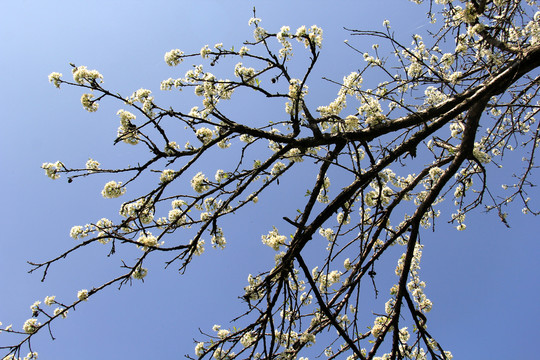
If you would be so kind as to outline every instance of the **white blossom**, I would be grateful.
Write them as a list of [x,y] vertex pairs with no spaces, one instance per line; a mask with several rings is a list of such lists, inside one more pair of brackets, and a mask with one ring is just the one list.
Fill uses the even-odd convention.
[[39,328],[41,325],[41,323],[39,323],[38,324],[37,319],[33,318],[26,320],[23,326],[23,328],[24,332],[28,334],[32,334],[36,332]]
[[61,176],[57,173],[60,171],[64,168],[63,164],[59,161],[58,161],[54,163],[43,163],[41,167],[45,170],[46,175],[50,178],[54,180],[58,179]]
[[151,248],[157,247],[158,245],[158,241],[156,237],[151,234],[151,233],[148,232],[143,234],[139,237],[137,241],[140,245],[139,247],[142,248],[143,251],[147,251]]
[[196,135],[199,140],[205,144],[207,144],[212,140],[213,134],[212,130],[205,127],[203,127],[196,130]]
[[142,280],[145,278],[148,272],[148,269],[138,266],[133,272],[131,276],[135,279]]
[[173,180],[176,173],[174,170],[170,169],[164,169],[160,176],[160,182],[163,183],[167,183]]
[[95,100],[91,100],[95,97],[93,96],[95,95],[86,93],[81,96],[81,103],[83,106],[83,108],[89,112],[93,112],[97,111],[99,107],[99,103]]
[[280,246],[285,244],[286,238],[285,236],[279,234],[278,230],[274,227],[273,226],[273,230],[270,231],[268,235],[262,235],[262,242],[272,248],[276,251],[278,251],[280,247]]
[[87,301],[87,300],[89,296],[88,291],[89,290],[83,289],[77,292],[77,298],[81,301]]
[[116,198],[122,195],[126,192],[126,189],[121,186],[123,184],[120,182],[111,181],[107,183],[106,183],[101,193],[104,198]]
[[46,296],[44,300],[44,303],[49,306],[50,306],[55,303],[55,296]]
[[191,185],[194,190],[198,193],[201,193],[209,189],[208,183],[208,179],[206,178],[202,172],[198,172],[192,179],[191,181]]
[[94,171],[99,169],[100,164],[99,162],[94,160],[90,158],[88,158],[90,159],[86,162],[85,167],[90,172],[94,172]]
[[57,72],[52,72],[48,77],[49,82],[53,83],[53,84],[56,88],[60,88],[62,74]]
[[64,320],[67,316],[68,312],[69,311],[64,308],[57,307],[56,309],[55,307],[54,313],[53,311],[54,316],[58,316],[59,314]]
[[173,49],[165,54],[164,57],[165,62],[170,66],[175,66],[179,64],[183,61],[183,57],[184,53],[178,49]]
[[79,84],[83,85],[85,82],[91,85],[99,80],[101,82],[103,82],[103,76],[96,70],[88,70],[86,66],[75,67],[72,71],[74,81]]

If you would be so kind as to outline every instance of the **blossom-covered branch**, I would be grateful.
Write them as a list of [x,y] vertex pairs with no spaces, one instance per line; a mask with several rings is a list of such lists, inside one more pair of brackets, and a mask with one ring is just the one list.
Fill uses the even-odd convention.
[[[274,33],[262,27],[263,21],[255,16],[249,21],[254,37],[236,49],[219,44],[189,53],[174,48],[163,56],[167,65],[177,67],[188,59],[200,59],[204,64],[191,67],[183,77],[162,80],[161,91],[192,90],[202,101],[182,110],[162,105],[150,90],[140,89],[125,97],[106,88],[100,72],[72,64],[72,81],[55,72],[48,79],[57,88],[69,86],[85,89],[80,102],[88,112],[99,112],[99,102],[107,98],[119,101],[117,136],[115,142],[149,149],[147,158],[132,157],[122,168],[107,168],[94,159],[75,169],[60,161],[42,164],[47,176],[55,180],[67,175],[69,183],[90,176],[107,176],[101,195],[105,198],[125,198],[116,220],[104,219],[71,228],[70,237],[79,242],[49,261],[29,263],[46,277],[49,267],[94,243],[102,243],[111,255],[136,246],[140,255],[124,263],[119,274],[90,291],[79,291],[76,300],[62,304],[49,295],[44,303],[62,305],[50,315],[36,302],[22,332],[6,328],[4,333],[24,336],[18,343],[3,347],[13,359],[33,336],[93,294],[113,284],[144,279],[149,270],[144,261],[158,253],[171,254],[165,265],[184,271],[209,245],[219,250],[228,246],[223,221],[247,206],[256,211],[259,197],[287,184],[285,174],[302,174],[306,197],[299,209],[281,209],[283,222],[261,231],[261,242],[276,251],[273,267],[262,273],[250,274],[242,297],[247,309],[235,319],[237,326],[229,330],[217,325],[194,346],[196,358],[294,359],[305,354],[307,348],[318,348],[330,359],[346,356],[350,359],[426,359],[452,359],[450,351],[426,330],[427,316],[433,306],[419,273],[423,244],[419,239],[442,215],[460,231],[466,229],[466,214],[483,204],[508,226],[504,208],[515,199],[523,201],[523,213],[536,213],[527,194],[533,172],[535,152],[540,140],[535,117],[539,110],[540,12],[535,1],[464,1],[436,0],[425,7],[434,24],[429,39],[413,33],[410,38],[395,35],[388,21],[383,22],[381,31],[350,30],[351,34],[383,42],[366,51],[348,42],[350,49],[363,55],[364,65],[332,83],[338,85],[336,98],[327,104],[312,108],[309,96],[317,91],[313,77],[323,45],[323,30],[316,26],[293,29],[286,25]],[[249,102],[249,96],[282,100],[285,110],[280,117],[271,121],[258,114],[246,117],[232,113],[226,103]],[[378,297],[377,273],[394,271],[395,280],[378,315],[362,307],[361,285],[371,287]],[[523,171],[515,176],[515,184],[494,184],[490,177],[491,169],[504,165],[507,152],[515,150],[523,154]],[[317,236],[327,241],[326,252],[320,259],[305,255]],[[395,269],[380,269],[377,261],[392,256],[391,248],[403,247]],[[236,63],[218,76],[207,71],[207,66]],[[229,161],[218,167],[208,159],[223,152]],[[286,65],[299,57],[306,63],[301,71]],[[145,190],[133,194],[129,188],[136,183]]]

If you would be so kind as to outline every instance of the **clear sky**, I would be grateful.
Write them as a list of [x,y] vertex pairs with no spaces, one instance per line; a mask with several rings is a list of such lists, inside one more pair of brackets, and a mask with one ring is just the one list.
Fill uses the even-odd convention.
[[[58,91],[46,78],[53,71],[70,74],[69,62],[99,70],[105,76],[105,85],[125,96],[142,87],[158,92],[161,79],[182,76],[190,64],[170,69],[163,60],[164,53],[174,48],[196,52],[204,45],[222,42],[229,48],[253,37],[248,23],[254,4],[264,27],[276,31],[282,26],[318,25],[325,31],[322,55],[313,80],[324,76],[338,80],[358,67],[363,59],[343,45],[345,38],[368,51],[371,43],[352,37],[342,28],[381,29],[382,20],[389,19],[396,34],[408,42],[411,35],[421,31],[428,21],[420,8],[405,0],[357,1],[124,1],[19,1],[4,2],[0,20],[0,102],[2,106],[0,141],[1,186],[5,205],[0,208],[0,321],[18,328],[31,316],[30,305],[50,294],[71,303],[80,289],[91,288],[119,273],[122,256],[106,257],[106,248],[94,246],[52,266],[46,281],[40,283],[41,273],[28,274],[28,261],[43,261],[74,245],[69,235],[70,227],[117,215],[118,202],[101,198],[100,192],[108,177],[94,177],[68,184],[64,178],[53,181],[44,176],[41,163],[61,160],[74,167],[82,167],[89,157],[113,165],[133,156],[133,150],[126,145],[112,146],[118,124],[116,112],[123,104],[104,102],[96,114],[88,114],[80,105],[81,90],[65,87]],[[223,251],[208,249],[182,277],[173,269],[162,270],[164,257],[153,261],[147,280],[123,288],[104,291],[53,326],[54,342],[45,330],[31,343],[42,359],[132,359],[181,358],[186,353],[193,355],[194,339],[203,339],[198,330],[210,332],[213,324],[228,326],[228,321],[245,311],[238,300],[249,273],[257,273],[273,262],[273,252],[262,244],[259,237],[280,221],[289,200],[302,185],[292,180],[267,198],[261,197],[257,216],[241,211],[230,225],[229,246]],[[426,293],[434,304],[428,324],[430,332],[458,359],[486,359],[533,358],[540,333],[539,238],[540,227],[535,217],[522,215],[519,206],[509,206],[511,229],[506,228],[494,214],[485,214],[480,209],[467,217],[467,230],[459,233],[446,223],[449,213],[439,219],[435,233],[423,232],[422,278],[427,284]],[[338,88],[319,80],[309,87],[314,100],[326,104],[333,100]],[[163,95],[170,105],[186,110],[197,104],[190,95],[180,93],[175,96]],[[508,179],[510,170],[504,168],[491,176]],[[7,334],[0,334],[0,345],[10,343]],[[530,194],[533,199],[540,194],[536,191]]]

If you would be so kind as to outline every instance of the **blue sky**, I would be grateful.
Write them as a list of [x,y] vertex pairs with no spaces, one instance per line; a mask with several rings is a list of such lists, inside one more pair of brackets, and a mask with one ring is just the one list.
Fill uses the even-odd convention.
[[[0,100],[3,109],[0,136],[0,163],[4,171],[0,180],[5,201],[1,210],[0,265],[0,321],[19,329],[31,313],[28,306],[50,294],[67,303],[75,299],[77,290],[97,286],[114,274],[119,274],[122,256],[107,257],[105,248],[94,246],[52,266],[44,284],[40,273],[28,274],[28,261],[46,260],[75,244],[69,236],[70,227],[117,214],[118,202],[101,198],[100,191],[108,178],[92,177],[68,185],[64,178],[53,182],[44,175],[40,164],[60,160],[74,167],[83,166],[89,156],[107,164],[119,163],[136,154],[128,145],[112,147],[118,124],[116,112],[123,105],[105,101],[96,114],[89,114],[80,107],[80,90],[64,87],[60,91],[47,82],[47,75],[55,70],[69,76],[69,62],[99,70],[105,76],[105,85],[125,96],[142,87],[158,92],[161,79],[182,76],[188,67],[170,68],[163,62],[163,54],[173,48],[196,52],[205,44],[239,45],[253,34],[247,24],[254,4],[265,28],[277,30],[282,26],[318,25],[325,30],[322,55],[310,88],[314,101],[331,102],[338,89],[320,80],[321,75],[338,80],[358,67],[363,60],[345,47],[343,40],[348,39],[361,49],[371,49],[365,39],[354,39],[342,28],[381,29],[382,20],[390,18],[393,29],[407,41],[413,33],[422,31],[427,22],[420,8],[406,0],[324,2],[320,1],[117,1],[18,1],[4,4],[0,20],[0,37],[3,50],[0,59]],[[54,342],[44,330],[31,343],[42,359],[174,358],[193,353],[193,338],[201,339],[198,328],[209,333],[213,324],[228,325],[228,321],[244,311],[238,300],[249,273],[257,273],[273,262],[273,253],[259,239],[275,224],[285,228],[280,211],[294,200],[301,185],[291,179],[289,185],[275,190],[274,196],[261,197],[257,216],[242,211],[229,223],[228,247],[223,251],[208,249],[182,277],[173,269],[163,270],[164,257],[154,259],[145,283],[137,282],[120,290],[108,289],[53,326]],[[485,214],[480,209],[467,217],[467,231],[457,232],[441,217],[435,233],[423,232],[422,278],[427,282],[426,294],[434,302],[428,328],[456,358],[531,358],[540,332],[537,324],[540,319],[538,274],[539,267],[538,219],[520,214],[520,206],[510,206],[510,230],[493,214]],[[190,95],[181,93],[176,96],[158,94],[172,106],[187,109],[197,104]],[[510,177],[508,168],[493,173],[494,181]],[[0,345],[10,343],[7,334],[0,334]]]

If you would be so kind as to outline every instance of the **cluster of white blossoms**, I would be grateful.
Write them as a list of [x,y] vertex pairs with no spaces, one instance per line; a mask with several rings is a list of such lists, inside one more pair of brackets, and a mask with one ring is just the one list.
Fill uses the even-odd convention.
[[[321,106],[316,109],[323,117],[328,117],[334,115],[339,115],[342,110],[346,107],[346,95],[354,95],[361,85],[363,81],[361,75],[356,72],[353,72],[343,78],[343,84],[338,92],[337,98],[331,103],[327,106]],[[325,124],[323,123],[323,128],[325,128]]]
[[257,335],[253,332],[252,331],[248,331],[241,337],[240,342],[245,348],[249,348],[251,346],[255,343],[257,339]]
[[[53,312],[54,316],[61,316],[62,318],[66,318],[68,313],[68,311],[66,308],[56,307]],[[47,306],[51,306],[58,302],[55,301],[56,296],[52,295],[54,296],[46,296],[44,300],[44,302]],[[32,311],[37,311],[37,306],[41,303],[38,301],[31,306]]]
[[273,231],[272,229],[268,234],[269,235],[262,235],[262,242],[276,251],[278,251],[281,245],[284,245],[286,241],[286,236],[281,235],[280,236],[277,228],[273,227]]
[[111,237],[109,237],[109,232],[113,227],[114,225],[112,221],[106,218],[103,218],[96,222],[95,227],[98,231],[97,235],[98,241],[99,242],[103,244],[107,244],[111,239]]
[[216,172],[215,177],[214,177],[217,182],[221,182],[223,180],[228,178],[228,173],[221,169],[218,169]]
[[[367,52],[363,54],[364,61],[368,63],[370,67],[380,66],[382,65],[382,61],[380,58],[372,56]],[[372,45],[372,46],[374,50],[378,48],[378,44],[377,44]]]
[[[406,69],[407,75],[410,79],[416,79],[425,73],[432,74],[435,70],[439,77],[443,77],[449,84],[458,84],[461,80],[462,76],[462,72],[452,70],[452,65],[455,61],[455,55],[450,53],[442,53],[439,47],[435,46],[431,49],[427,48],[420,35],[414,34],[412,44],[414,48],[407,48],[402,50],[402,56],[410,62]],[[433,92],[434,88],[431,85],[426,92],[425,104],[430,105],[434,105],[444,101],[447,97],[437,91]],[[469,47],[466,34],[461,34],[456,37],[457,43],[455,53],[465,52]],[[480,55],[485,58],[493,58],[493,54],[485,49],[481,49]],[[477,23],[474,27],[474,34],[481,31],[482,25]],[[404,92],[409,86],[405,84],[402,89]],[[470,32],[473,27],[469,27]]]
[[[219,80],[212,74],[207,72],[202,74],[202,77],[197,79],[191,79],[194,82],[198,82],[198,85],[196,85],[194,91],[197,96],[204,96],[203,102],[204,110],[201,114],[205,118],[212,110],[214,110],[217,104],[221,100],[229,100],[234,92],[234,88],[228,79],[224,80]],[[185,79],[181,81],[189,82],[190,79]]]
[[334,133],[339,132],[354,131],[359,129],[360,125],[360,121],[358,117],[353,115],[349,115],[342,121],[337,123],[337,126],[332,126],[331,132]]
[[147,275],[148,271],[148,269],[138,266],[139,267],[135,268],[131,276],[135,279],[140,280],[144,279]]
[[219,325],[215,324],[212,328],[213,331],[217,333],[218,334],[216,334],[219,339],[223,339],[227,337],[230,333],[230,331],[225,329],[221,329],[221,325]]
[[[274,332],[274,336],[277,342],[283,347],[287,347],[298,339],[298,333],[294,331],[291,330],[287,331],[281,331],[277,329]],[[287,350],[286,350],[283,355],[287,356]]]
[[212,130],[208,128],[204,127],[197,129],[195,134],[198,139],[204,144],[206,145],[207,144],[212,140],[213,136],[214,135]]
[[141,88],[133,93],[127,100],[128,104],[132,105],[136,102],[141,102],[142,106],[141,110],[148,116],[151,117],[155,116],[152,110],[154,107],[153,101],[155,97],[151,96],[151,90]]
[[427,312],[431,311],[433,305],[431,301],[428,299],[424,293],[424,289],[426,285],[424,281],[419,281],[418,276],[413,276],[413,278],[407,285],[408,289],[412,294],[415,301],[418,305],[420,310],[423,312]]
[[93,100],[94,96],[95,95],[91,94],[86,93],[81,96],[81,103],[84,109],[88,111],[89,112],[95,112],[97,111],[99,107],[99,103],[97,101]]
[[316,337],[314,334],[306,332],[305,332],[300,335],[300,341],[301,343],[306,345],[306,347],[311,347],[316,341]]
[[204,76],[203,66],[202,65],[199,65],[195,66],[191,69],[186,71],[185,75],[184,76],[186,82],[188,83],[192,83],[192,84],[196,82]]
[[295,35],[298,41],[303,42],[306,48],[310,46],[310,41],[317,47],[321,48],[322,46],[323,34],[323,30],[315,25],[313,25],[308,29],[304,26],[299,27],[296,32]]
[[99,80],[102,84],[103,80],[103,76],[96,70],[88,70],[86,66],[80,66],[78,67],[74,67],[72,71],[73,75],[73,78],[75,82],[81,85],[85,84],[85,82],[91,85]]
[[239,136],[239,140],[246,143],[251,143],[256,140],[255,139],[252,135],[246,134],[242,134]]
[[41,301],[35,301],[30,307],[31,311],[34,313],[38,312],[39,310],[39,306],[41,303]]
[[440,177],[444,172],[444,170],[440,168],[435,166],[436,167],[432,167],[429,171],[429,175],[431,179],[435,181],[439,179]]
[[259,42],[265,39],[268,35],[265,29],[258,25],[262,21],[260,20],[262,19],[253,17],[248,22],[249,26],[253,24],[255,25],[255,28],[253,34],[255,41]]
[[183,61],[183,57],[184,53],[178,49],[173,49],[165,54],[164,57],[165,62],[170,66],[175,66],[179,64]]
[[[384,186],[381,191],[376,185],[374,189],[366,193],[364,197],[364,201],[367,206],[373,207],[381,204],[384,205],[388,205],[390,202],[392,194],[393,196],[393,191],[390,187]],[[372,184],[372,186],[374,185],[376,184]]]
[[65,308],[64,308],[56,307],[53,312],[54,316],[60,316],[64,319],[67,318],[68,312],[69,311]]
[[271,174],[274,176],[278,176],[286,167],[286,166],[284,163],[280,162],[276,162],[273,166],[271,170]]
[[85,167],[90,173],[93,172],[95,172],[95,170],[99,170],[100,163],[97,161],[90,158],[88,158],[90,159],[86,162]]
[[362,100],[363,104],[358,109],[359,113],[365,116],[365,123],[369,126],[374,126],[379,124],[384,121],[386,117],[383,113],[380,103],[378,99],[370,96],[371,97],[364,97]]
[[380,316],[375,318],[374,324],[371,329],[371,334],[374,338],[378,338],[379,336],[385,329],[389,324],[389,318],[385,316]]
[[483,151],[483,147],[481,143],[475,142],[473,152],[473,156],[480,162],[484,164],[490,163],[491,161],[491,156],[485,152]]
[[442,102],[446,100],[448,96],[432,86],[430,86],[425,90],[424,94],[425,94],[424,104],[432,106],[437,105]]
[[450,136],[454,138],[459,139],[464,129],[464,125],[460,122],[453,121],[455,122],[451,122],[449,126],[450,132]]
[[253,17],[248,20],[248,26],[252,26],[250,25],[255,24],[255,26],[259,26],[258,25],[262,20],[259,18]]
[[79,291],[78,290],[77,296],[78,300],[83,301],[87,301],[89,294],[87,289],[83,289]]
[[537,45],[540,41],[540,11],[537,11],[534,15],[533,19],[526,25],[522,31],[522,35],[524,38],[528,38],[530,45]]
[[302,103],[303,99],[308,93],[308,87],[304,84],[301,89],[300,87],[302,84],[299,79],[290,79],[289,84],[289,89],[288,96],[290,101],[286,102],[285,107],[285,111],[289,114],[293,114],[298,111],[301,103]]
[[122,187],[122,183],[121,182],[109,181],[109,182],[105,184],[104,188],[101,193],[104,198],[116,198],[122,195],[126,192],[126,189]]
[[351,219],[350,214],[345,215],[343,212],[339,212],[336,217],[336,220],[338,224],[342,225],[346,225],[350,223]]
[[[420,264],[422,253],[423,245],[416,244],[414,250],[409,272],[411,279],[407,284],[407,287],[413,296],[413,299],[416,303],[420,311],[424,313],[431,311],[432,307],[432,302],[428,299],[424,293],[424,289],[426,285],[425,282],[421,281],[419,276]],[[396,275],[401,276],[406,255],[404,252],[399,260],[395,271]],[[391,290],[390,293],[395,296],[398,292],[398,286],[394,285]]]
[[465,213],[462,212],[458,210],[458,213],[456,214],[452,214],[451,216],[453,221],[456,221],[458,224],[459,225],[455,228],[459,231],[462,231],[466,229],[466,224],[465,226],[464,221],[466,216]]
[[160,182],[164,184],[170,182],[175,179],[174,178],[176,173],[173,169],[167,169],[163,170],[160,176]]
[[319,288],[321,292],[325,292],[329,289],[328,288],[335,284],[339,282],[342,274],[341,272],[337,270],[333,270],[327,274],[321,273],[317,273],[316,271],[317,276],[315,280],[319,282]]
[[182,210],[178,208],[174,208],[168,212],[168,220],[171,225],[172,226],[176,227],[185,225],[186,221],[186,216]]
[[296,148],[289,150],[285,155],[284,157],[292,162],[302,162],[304,161],[303,156],[304,155],[300,149]]
[[57,72],[52,72],[48,77],[49,82],[53,83],[53,84],[56,88],[60,88],[62,74]]
[[325,177],[325,178],[322,185],[318,195],[317,197],[317,201],[323,203],[327,203],[329,202],[328,191],[329,188],[331,183],[330,184],[330,179],[327,177]]
[[[228,79],[224,80],[217,79],[214,75],[208,72],[204,72],[202,65],[197,65],[192,69],[188,70],[183,78],[174,79],[170,78],[161,82],[161,90],[170,90],[174,87],[180,90],[186,86],[194,86],[194,91],[197,96],[204,96],[203,103],[204,109],[199,112],[198,107],[193,107],[189,114],[190,117],[197,118],[206,118],[215,107],[220,100],[226,100],[230,99],[235,88]],[[241,69],[237,68],[235,73],[239,76],[238,70],[244,76],[243,80],[250,84],[256,83],[254,78],[255,72],[253,69]],[[184,56],[177,52],[180,50],[172,50],[173,53],[167,53],[165,57],[172,60],[178,58],[180,59]],[[212,52],[207,44],[201,51],[202,58],[207,58]],[[223,44],[216,44],[215,48],[221,51]]]
[[[316,338],[314,334],[307,332],[300,334],[296,332],[291,330],[287,331],[281,331],[276,329],[274,332],[274,336],[276,340],[282,347],[286,348],[285,352],[281,354],[283,358],[295,358],[291,355],[295,352],[290,346],[297,341],[308,347],[312,346],[315,342]],[[306,358],[299,358],[302,359],[308,359]],[[288,352],[291,351],[291,353]]]
[[[193,254],[199,256],[203,253],[205,249],[204,246],[205,242],[203,239],[199,239],[196,244],[195,248],[193,250]],[[194,241],[195,240],[190,240],[190,243],[188,244],[192,245]]]
[[234,71],[235,76],[240,78],[242,82],[252,86],[256,84],[255,76],[256,72],[254,68],[249,67],[249,68],[242,66],[244,65],[240,62],[236,64]]
[[23,331],[28,334],[32,334],[36,332],[39,328],[41,325],[41,323],[38,323],[37,319],[35,318],[31,318],[27,320],[26,320],[24,324],[23,325]]
[[236,356],[235,352],[223,350],[223,348],[218,348],[214,351],[213,355],[213,359],[214,358],[217,360],[223,360],[234,359]]
[[289,80],[289,90],[288,95],[291,100],[296,100],[297,98],[302,99],[306,96],[308,92],[308,86],[304,84],[301,89],[301,87],[302,83],[300,79],[294,79],[294,78]]
[[248,47],[244,46],[243,45],[239,51],[238,50],[238,55],[241,57],[245,56],[250,50]]
[[226,208],[224,208],[222,199],[215,199],[212,197],[208,197],[204,199],[203,204],[195,204],[194,207],[199,210],[203,211],[200,215],[201,221],[206,221],[210,219],[214,213],[219,212],[222,214],[233,209],[229,204]]
[[172,90],[173,87],[177,87],[181,92],[183,84],[182,83],[179,79],[168,78],[168,79],[162,81],[160,85],[160,90],[164,91],[168,91]]
[[288,40],[288,38],[292,37],[289,26],[283,26],[280,30],[276,35],[277,40],[281,43],[282,47],[279,51],[280,58],[287,58],[289,61],[289,57],[293,55],[291,43]]
[[213,247],[216,248],[224,249],[226,244],[226,240],[223,234],[223,232],[221,228],[217,228],[215,232],[212,236],[211,241]]
[[147,224],[151,223],[154,218],[153,203],[150,199],[141,198],[136,201],[134,201],[122,204],[120,211],[120,215],[127,218],[138,218],[143,224]]
[[249,274],[247,279],[248,281],[248,286],[244,287],[245,293],[245,297],[250,299],[251,300],[256,300],[261,299],[264,295],[264,290],[259,286],[262,282],[262,280],[260,276],[255,277],[251,274]]
[[184,205],[186,205],[185,201],[181,200],[173,200],[171,204],[173,209],[169,211],[168,216],[168,220],[171,226],[176,227],[180,226],[184,226],[186,223],[186,216],[185,211],[180,208]]
[[165,146],[164,151],[167,155],[175,155],[176,153],[180,148],[180,147],[175,141],[171,141]]
[[33,360],[38,358],[38,353],[36,352],[29,352],[24,358],[18,357],[17,357],[13,354],[6,355],[2,360]]
[[247,197],[246,201],[251,201],[256,204],[258,201],[259,200],[258,197],[253,194],[249,194]]
[[50,178],[54,180],[58,179],[61,176],[57,173],[60,171],[64,168],[65,169],[64,165],[59,161],[58,161],[54,163],[44,163],[42,164],[41,168],[45,170],[46,175]]
[[143,251],[147,251],[151,249],[152,248],[157,247],[159,246],[158,242],[157,237],[154,236],[149,232],[143,234],[138,238],[137,242],[140,244],[139,248],[142,248]]
[[440,60],[439,65],[443,70],[449,70],[452,65],[453,65],[455,61],[455,57],[453,54],[449,53],[445,53],[441,56]]
[[418,61],[414,60],[413,60],[407,69],[407,75],[411,78],[415,78],[422,74],[422,66]]
[[120,109],[117,113],[120,118],[120,125],[117,132],[117,137],[127,144],[134,145],[138,144],[139,140],[139,135],[136,126],[131,121],[136,119],[136,116],[130,112]]
[[93,231],[93,226],[89,225],[88,223],[85,227],[78,225],[72,227],[70,231],[70,237],[71,237],[76,240],[81,239],[87,236]]
[[195,354],[198,356],[202,356],[205,350],[204,343],[205,342],[199,342],[195,347]]
[[208,180],[202,172],[198,172],[191,180],[191,185],[194,190],[198,193],[201,193],[209,189]]
[[211,54],[212,51],[209,47],[209,45],[206,45],[202,48],[201,49],[200,54],[203,59],[209,58],[208,57],[208,55]]
[[54,305],[55,301],[56,296],[46,296],[44,300],[44,303],[48,306]]

